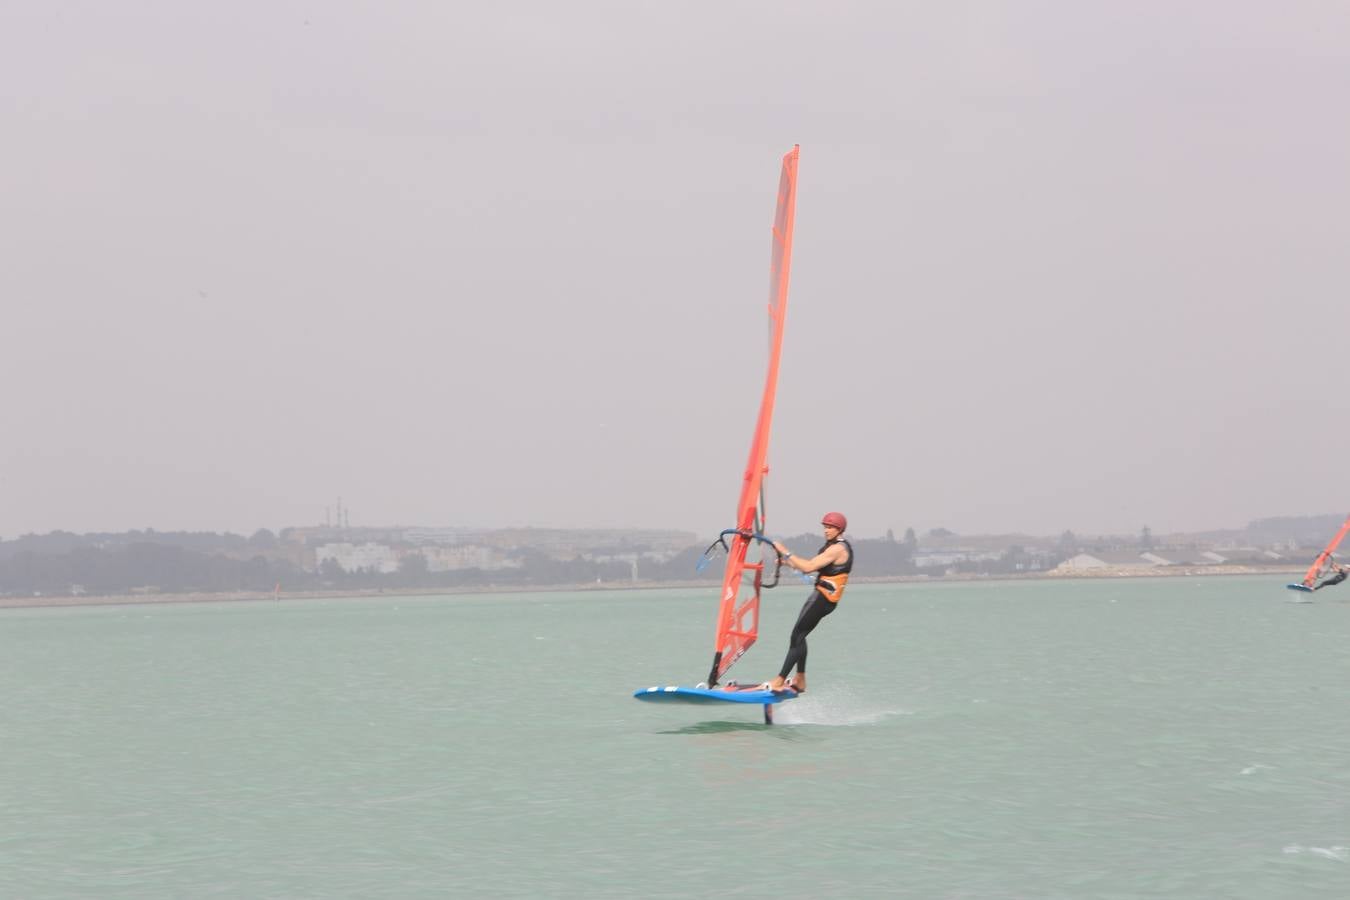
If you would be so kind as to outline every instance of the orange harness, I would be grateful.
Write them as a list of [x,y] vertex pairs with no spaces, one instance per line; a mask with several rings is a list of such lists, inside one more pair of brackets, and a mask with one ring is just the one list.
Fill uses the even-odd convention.
[[830,603],[838,603],[850,578],[848,572],[835,575],[825,576],[818,576],[815,587]]
[[831,564],[825,567],[818,573],[814,586],[816,591],[832,604],[838,603],[848,582],[853,562],[853,550],[851,544],[847,541],[840,538],[835,541],[827,542],[817,553],[823,553],[832,543],[843,543],[849,552],[848,560],[840,564]]

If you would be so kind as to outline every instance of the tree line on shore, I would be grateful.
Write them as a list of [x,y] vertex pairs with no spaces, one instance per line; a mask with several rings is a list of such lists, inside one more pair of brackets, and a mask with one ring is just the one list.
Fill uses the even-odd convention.
[[[0,543],[0,594],[88,594],[271,591],[279,584],[285,591],[513,586],[523,587],[626,582],[657,583],[719,577],[720,568],[713,566],[700,575],[695,569],[703,548],[692,547],[664,561],[641,556],[636,563],[600,553],[559,560],[535,548],[523,547],[509,554],[512,567],[488,570],[473,568],[429,572],[425,558],[415,552],[404,557],[397,572],[345,571],[332,560],[325,560],[316,571],[308,571],[279,551],[276,536],[263,530],[249,538],[228,534],[147,531],[107,535],[76,535],[62,531]],[[913,543],[888,539],[854,539],[855,552],[868,575],[914,574]],[[805,534],[785,539],[796,546],[813,546],[819,535]]]
[[[0,594],[122,594],[132,592],[262,592],[280,586],[287,591],[485,587],[527,587],[606,583],[657,583],[719,578],[719,566],[695,572],[702,547],[692,547],[661,561],[640,544],[595,550],[563,560],[527,545],[508,552],[508,568],[430,571],[425,558],[414,552],[404,556],[396,572],[347,571],[330,559],[311,571],[297,563],[293,545],[264,528],[249,536],[210,532],[158,532],[148,529],[141,531],[79,534],[57,531],[0,542]],[[1136,537],[1081,540],[1068,530],[1055,541],[1032,548],[1014,545],[978,559],[951,559],[925,566],[913,528],[898,541],[890,531],[882,539],[852,538],[860,575],[880,577],[955,572],[994,575],[1051,568],[1093,543],[1125,540],[1135,547],[1151,547],[1155,538],[1146,526]],[[1210,540],[1319,545],[1340,522],[1339,514],[1255,520],[1244,529],[1195,535]],[[818,534],[808,533],[784,538],[790,546],[813,548],[821,540]],[[926,532],[925,542],[958,537],[940,527]]]

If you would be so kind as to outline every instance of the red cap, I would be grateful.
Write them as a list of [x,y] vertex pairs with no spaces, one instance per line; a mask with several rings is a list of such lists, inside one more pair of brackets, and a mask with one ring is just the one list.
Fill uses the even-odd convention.
[[847,530],[847,519],[842,513],[836,512],[828,512],[822,517],[821,524],[838,528],[841,532]]

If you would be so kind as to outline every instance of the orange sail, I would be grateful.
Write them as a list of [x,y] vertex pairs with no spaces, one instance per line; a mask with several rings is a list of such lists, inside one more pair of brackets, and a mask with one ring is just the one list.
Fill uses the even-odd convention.
[[1302,583],[1306,588],[1313,588],[1317,582],[1330,567],[1333,561],[1333,555],[1346,536],[1350,531],[1350,517],[1346,518],[1340,529],[1323,551],[1316,558],[1303,578]]
[[[769,348],[767,376],[736,513],[736,531],[731,535],[718,614],[714,657],[707,683],[715,686],[727,671],[757,640],[760,594],[764,585],[765,557],[756,562],[746,560],[751,543],[764,529],[763,484],[768,471],[767,456],[779,369],[788,293],[795,208],[799,147],[795,146],[783,158],[773,227],[768,311],[769,319]],[[750,590],[743,590],[747,571],[751,576]],[[760,540],[761,553],[773,552]]]

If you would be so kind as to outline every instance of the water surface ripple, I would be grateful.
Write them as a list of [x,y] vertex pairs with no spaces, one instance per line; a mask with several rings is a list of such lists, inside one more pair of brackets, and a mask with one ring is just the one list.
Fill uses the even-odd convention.
[[[856,586],[811,640],[811,689],[764,728],[755,707],[661,706],[632,701],[631,691],[653,683],[699,681],[708,666],[715,595],[699,590],[522,594],[0,611],[0,898],[189,898],[651,897],[1182,898],[1350,897],[1350,721],[1342,695],[1350,681],[1350,596],[1290,605],[1277,578],[1245,577]],[[759,681],[774,671],[802,596],[798,586],[769,598],[761,639],[734,674]]]

